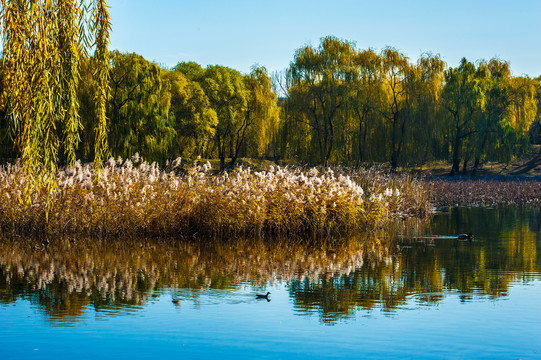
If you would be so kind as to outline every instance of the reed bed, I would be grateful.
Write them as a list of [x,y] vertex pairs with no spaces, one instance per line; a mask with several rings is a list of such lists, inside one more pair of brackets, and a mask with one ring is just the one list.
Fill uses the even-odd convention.
[[504,205],[521,205],[541,207],[541,182],[539,179],[517,178],[484,178],[482,179],[464,179],[456,180],[434,179],[427,180],[432,190],[431,202],[436,206],[462,206],[481,205],[485,206]]
[[377,169],[306,168],[272,167],[264,172],[241,167],[231,172],[218,174],[211,172],[210,162],[183,167],[179,158],[161,170],[156,163],[149,164],[135,156],[131,159],[110,159],[105,165],[98,180],[91,164],[80,164],[59,170],[57,174],[58,188],[52,195],[32,185],[28,203],[22,200],[30,183],[18,164],[9,164],[0,168],[0,226],[3,233],[20,234],[64,234],[101,236],[140,235],[172,236],[251,234],[265,234],[278,235],[301,234],[332,235],[358,230],[371,230],[384,227],[397,216],[424,216],[430,212],[430,191],[424,182],[405,176],[391,176]]

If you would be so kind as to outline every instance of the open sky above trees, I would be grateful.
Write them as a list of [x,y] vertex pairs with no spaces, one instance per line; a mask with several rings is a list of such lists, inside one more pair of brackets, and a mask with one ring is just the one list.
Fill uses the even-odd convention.
[[383,3],[371,1],[336,0],[332,2],[320,0],[279,0],[275,1],[247,0],[214,1],[160,0],[155,2],[142,0],[109,0],[112,28],[110,49],[137,53],[165,67],[175,66],[179,61],[194,61],[204,66],[218,64],[249,73],[252,65],[256,63],[266,67],[270,72],[287,68],[296,50],[307,43],[317,47],[321,38],[330,34],[356,43],[358,48],[373,48],[378,51],[388,46],[395,47],[415,62],[423,52],[439,53],[448,66],[457,67],[464,56],[471,61],[496,57],[509,62],[513,75],[541,76],[541,28],[538,21],[541,16],[541,2],[537,0],[458,0],[454,2],[426,0],[403,1],[390,0]]

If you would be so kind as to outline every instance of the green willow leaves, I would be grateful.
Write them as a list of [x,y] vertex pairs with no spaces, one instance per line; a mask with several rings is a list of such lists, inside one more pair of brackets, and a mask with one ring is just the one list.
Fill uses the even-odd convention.
[[371,50],[357,50],[353,43],[329,36],[322,39],[319,47],[306,46],[298,49],[288,70],[286,79],[278,79],[277,89],[282,83],[289,84],[286,97],[281,100],[281,117],[277,147],[278,157],[288,160],[322,164],[333,163],[358,163],[389,162],[393,170],[400,166],[423,164],[432,160],[452,160],[452,174],[459,172],[459,164],[463,162],[463,171],[472,160],[474,173],[482,160],[510,161],[528,150],[529,132],[534,123],[539,123],[539,98],[541,83],[539,78],[513,77],[506,62],[496,59],[475,64],[463,59],[457,68],[448,68],[439,55],[422,54],[415,64],[395,48],[385,48],[379,54]]

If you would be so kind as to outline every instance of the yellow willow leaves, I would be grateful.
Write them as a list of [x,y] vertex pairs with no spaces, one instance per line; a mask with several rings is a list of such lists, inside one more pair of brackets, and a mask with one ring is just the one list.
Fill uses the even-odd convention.
[[79,107],[76,96],[78,84],[80,59],[91,49],[95,50],[96,72],[96,96],[98,124],[96,134],[95,164],[98,168],[107,151],[105,105],[108,94],[107,80],[108,72],[107,49],[110,26],[106,0],[85,1],[81,0],[52,0],[42,1],[2,0],[0,14],[3,57],[4,80],[2,96],[21,157],[21,165],[29,181],[24,199],[25,204],[30,204],[29,189],[43,187],[49,192],[57,188],[56,175],[59,159],[59,150],[63,148],[66,159],[72,166],[76,161],[75,153],[79,140],[79,132],[82,127],[78,113]]
[[96,5],[94,9],[94,21],[92,25],[96,32],[96,51],[95,55],[98,65],[96,69],[95,77],[97,80],[97,91],[95,97],[97,120],[97,126],[95,130],[96,135],[95,150],[95,158],[94,165],[96,169],[100,169],[102,162],[107,156],[107,133],[106,110],[106,103],[109,92],[109,81],[108,53],[107,49],[109,40],[110,20],[106,4],[106,0],[96,0]]

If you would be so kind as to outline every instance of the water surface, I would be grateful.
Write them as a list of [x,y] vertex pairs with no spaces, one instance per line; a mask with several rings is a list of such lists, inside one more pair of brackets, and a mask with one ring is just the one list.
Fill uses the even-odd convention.
[[[35,239],[2,240],[0,251],[0,359],[39,358],[151,358],[177,356],[184,358],[307,358],[469,358],[536,359],[541,355],[541,211],[527,208],[451,208],[435,216],[429,224],[411,221],[399,224],[396,236],[376,234],[317,242],[287,239],[273,240],[233,239],[221,241],[140,240],[52,239],[47,247]],[[455,234],[474,232],[474,241],[459,241]],[[270,291],[269,301],[255,298],[255,294]]]

